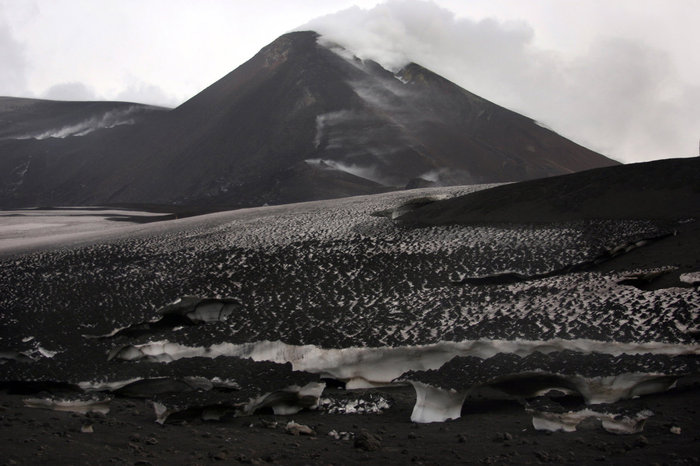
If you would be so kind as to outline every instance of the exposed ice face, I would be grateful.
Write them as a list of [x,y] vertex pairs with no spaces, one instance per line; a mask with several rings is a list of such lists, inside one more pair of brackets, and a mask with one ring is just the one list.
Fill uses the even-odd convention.
[[638,396],[666,391],[675,385],[675,377],[668,377],[663,374],[638,374],[622,374],[611,376],[590,378],[578,377],[572,378],[572,381],[578,391],[584,398],[588,404],[596,404],[613,403],[623,399],[632,398]]
[[[277,342],[262,342],[238,345],[224,343],[203,347],[190,347],[163,341],[114,349],[110,357],[133,361],[143,359],[156,362],[168,362],[184,358],[203,357],[211,358],[226,357],[250,358],[255,361],[291,362],[293,370],[320,374],[325,377],[345,381],[348,389],[361,388],[392,384],[406,372],[437,369],[456,356],[471,356],[487,359],[506,352],[522,356],[531,354],[573,350],[582,354],[594,353],[616,355],[629,354],[700,355],[700,345],[672,345],[664,343],[649,343],[643,344],[589,341],[590,340],[516,341],[479,340],[459,343],[445,342],[434,345],[400,348],[362,348],[322,349],[311,345],[295,346]],[[538,392],[522,392],[519,396],[528,397],[537,396],[556,389],[578,394],[589,404],[613,403],[619,400],[667,390],[675,384],[675,378],[661,373],[625,373],[591,377],[574,373],[550,374],[542,372],[530,374],[530,379],[540,379]],[[463,401],[474,388],[481,390],[485,387],[502,390],[505,385],[532,385],[526,374],[521,374],[515,373],[474,384],[466,384],[459,390],[445,389],[413,380],[410,375],[403,379],[414,386],[417,398],[412,417],[413,422],[436,422],[459,418]],[[298,402],[296,393],[282,391],[260,397],[252,402],[255,408],[246,408],[249,413],[261,406],[269,406],[278,414],[295,412],[304,404]]]
[[533,415],[532,422],[533,426],[536,430],[572,432],[576,431],[578,426],[584,421],[591,419],[598,421],[604,429],[608,432],[616,434],[632,434],[641,432],[647,419],[654,414],[648,410],[643,410],[632,416],[601,412],[589,409],[584,410],[561,413],[557,413],[529,410]]
[[284,415],[295,414],[304,409],[316,409],[319,405],[319,400],[325,387],[325,383],[310,383],[302,387],[296,386],[288,387],[284,389],[262,395],[249,401],[243,408],[243,413],[252,414],[261,409],[265,408],[269,408],[277,415]]
[[411,416],[411,421],[418,423],[423,423],[442,422],[452,419],[458,419],[461,415],[462,406],[465,399],[465,393],[461,393],[454,390],[446,390],[428,385],[418,382],[411,382],[416,392],[416,401]]
[[291,363],[294,370],[320,374],[335,379],[350,382],[360,379],[373,384],[389,384],[406,372],[433,369],[437,369],[456,356],[473,356],[484,359],[503,353],[510,353],[523,356],[539,352],[544,354],[557,351],[570,350],[585,354],[593,352],[612,355],[631,354],[690,355],[700,355],[700,345],[689,344],[604,342],[589,340],[563,340],[559,339],[546,341],[508,340],[483,340],[452,342],[442,342],[431,345],[420,345],[408,347],[394,347],[325,349],[312,345],[290,345],[285,343],[265,341],[241,344],[221,343],[208,346],[189,346],[171,342],[166,340],[113,348],[108,358],[130,361],[145,360],[155,362],[169,362],[184,358],[204,357],[209,358],[226,357],[249,358],[255,361],[269,361],[281,364]]

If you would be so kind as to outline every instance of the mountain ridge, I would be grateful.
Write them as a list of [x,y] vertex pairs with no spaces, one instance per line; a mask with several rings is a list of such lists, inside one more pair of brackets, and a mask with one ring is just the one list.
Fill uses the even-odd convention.
[[153,112],[133,124],[103,128],[82,136],[35,141],[0,138],[0,170],[23,175],[12,182],[1,179],[0,205],[11,207],[28,205],[146,203],[219,206],[229,208],[295,202],[400,189],[411,183],[460,184],[525,180],[617,164],[536,124],[533,120],[492,103],[413,63],[395,73],[370,60],[364,61],[337,47],[318,44],[318,33],[307,31],[286,34],[261,49],[255,56],[173,110]]

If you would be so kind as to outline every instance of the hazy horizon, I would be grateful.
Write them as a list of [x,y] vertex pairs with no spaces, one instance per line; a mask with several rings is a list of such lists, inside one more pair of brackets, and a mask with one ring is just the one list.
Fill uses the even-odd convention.
[[240,65],[277,37],[292,30],[313,29],[364,58],[371,58],[392,69],[412,60],[489,100],[534,119],[578,143],[623,162],[698,155],[700,85],[700,60],[694,52],[700,11],[690,0],[669,3],[656,0],[607,2],[592,0],[583,4],[545,0],[539,2],[473,0],[466,2],[448,0],[358,1],[261,1],[254,4],[214,1],[204,3],[151,1],[96,4],[82,0],[18,2],[0,0],[0,55],[5,65],[0,72],[0,95],[63,100],[123,100],[172,107],[183,102]]

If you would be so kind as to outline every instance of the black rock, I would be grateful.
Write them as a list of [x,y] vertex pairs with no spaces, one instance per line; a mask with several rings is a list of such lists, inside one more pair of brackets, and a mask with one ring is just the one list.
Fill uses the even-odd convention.
[[361,430],[357,435],[354,442],[354,447],[360,449],[367,451],[376,451],[381,449],[381,440],[376,436],[370,433],[365,430]]

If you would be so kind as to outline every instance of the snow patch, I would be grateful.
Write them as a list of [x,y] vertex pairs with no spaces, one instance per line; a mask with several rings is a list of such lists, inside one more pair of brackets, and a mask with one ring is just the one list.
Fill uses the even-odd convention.
[[461,415],[461,409],[466,395],[451,389],[447,390],[419,382],[411,381],[416,393],[416,401],[411,416],[411,421],[418,423],[423,423],[442,422],[453,419],[458,419]]

